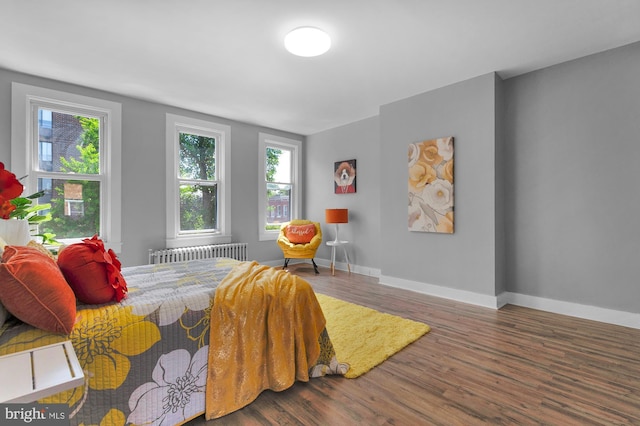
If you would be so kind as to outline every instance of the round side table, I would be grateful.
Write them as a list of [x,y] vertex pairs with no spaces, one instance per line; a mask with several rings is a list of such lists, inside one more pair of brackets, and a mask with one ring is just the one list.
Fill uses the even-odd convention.
[[331,264],[330,266],[332,275],[335,275],[335,257],[336,247],[342,247],[343,249],[348,268],[348,272],[351,273],[349,260],[347,251],[346,246],[349,242],[344,240],[334,241],[326,241],[326,245],[332,247],[331,260]]

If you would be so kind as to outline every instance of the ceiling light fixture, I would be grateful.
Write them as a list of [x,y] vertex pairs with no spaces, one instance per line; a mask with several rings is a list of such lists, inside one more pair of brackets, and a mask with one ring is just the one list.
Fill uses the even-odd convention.
[[294,55],[305,57],[309,57],[318,56],[328,51],[331,45],[331,41],[329,35],[325,32],[317,28],[311,27],[300,27],[289,32],[285,38],[284,43],[287,50]]

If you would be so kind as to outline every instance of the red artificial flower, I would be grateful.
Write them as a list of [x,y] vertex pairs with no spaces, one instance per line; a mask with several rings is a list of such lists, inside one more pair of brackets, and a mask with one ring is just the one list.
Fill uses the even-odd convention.
[[105,250],[104,243],[96,234],[91,239],[87,238],[82,240],[84,244],[94,250],[94,260],[100,263],[104,263],[106,269],[108,282],[113,287],[115,300],[119,302],[126,297],[128,290],[126,282],[121,273],[121,263],[118,259],[115,252],[111,249]]
[[15,174],[5,169],[4,163],[0,162],[0,197],[1,201],[10,201],[15,198],[19,197],[22,193],[24,189],[23,185],[18,181]]
[[10,215],[12,211],[16,209],[16,206],[11,203],[10,200],[5,200],[1,195],[0,197],[0,218],[5,219],[10,219]]

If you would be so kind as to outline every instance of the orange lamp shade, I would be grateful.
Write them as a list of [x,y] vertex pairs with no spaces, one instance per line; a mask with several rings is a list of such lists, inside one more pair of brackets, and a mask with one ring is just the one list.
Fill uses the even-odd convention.
[[325,222],[329,224],[348,223],[348,209],[325,209]]

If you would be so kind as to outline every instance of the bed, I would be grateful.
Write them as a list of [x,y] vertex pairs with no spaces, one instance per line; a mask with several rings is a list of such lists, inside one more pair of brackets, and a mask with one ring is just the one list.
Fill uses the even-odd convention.
[[[261,276],[271,283],[276,278],[289,288],[294,275],[252,262],[242,262],[227,257],[121,268],[128,287],[128,295],[120,301],[97,305],[79,303],[76,307],[76,321],[69,334],[48,332],[10,317],[0,329],[0,355],[71,339],[86,378],[85,385],[39,401],[43,403],[63,403],[68,405],[72,424],[143,424],[172,425],[184,423],[207,412],[207,418],[217,418],[252,402],[263,389],[282,390],[292,385],[291,379],[305,381],[312,377],[346,373],[345,365],[338,363],[329,337],[321,320],[302,331],[304,344],[310,347],[317,343],[317,355],[313,354],[308,365],[296,354],[257,362],[247,367],[238,363],[237,357],[253,358],[257,348],[230,347],[243,343],[243,332],[228,322],[264,322],[273,315],[273,307],[259,308],[263,313],[257,316],[250,305],[238,305],[234,294],[253,287],[257,276]],[[279,296],[283,287],[277,287],[271,295],[261,294],[260,298],[274,305],[286,305],[285,296]],[[222,298],[221,283],[227,288],[224,298],[234,302],[226,312],[213,309],[224,302],[213,303],[217,294]],[[291,317],[271,326],[287,330],[291,321],[304,320],[305,312],[293,312]],[[254,376],[262,376],[274,366],[286,372],[285,377],[261,377],[257,384]],[[245,390],[242,377],[247,376],[251,379],[250,392],[224,406],[228,397],[235,398]],[[313,291],[305,295],[304,309],[315,308]],[[233,274],[245,282],[228,284]],[[299,340],[292,344],[298,349]]]

